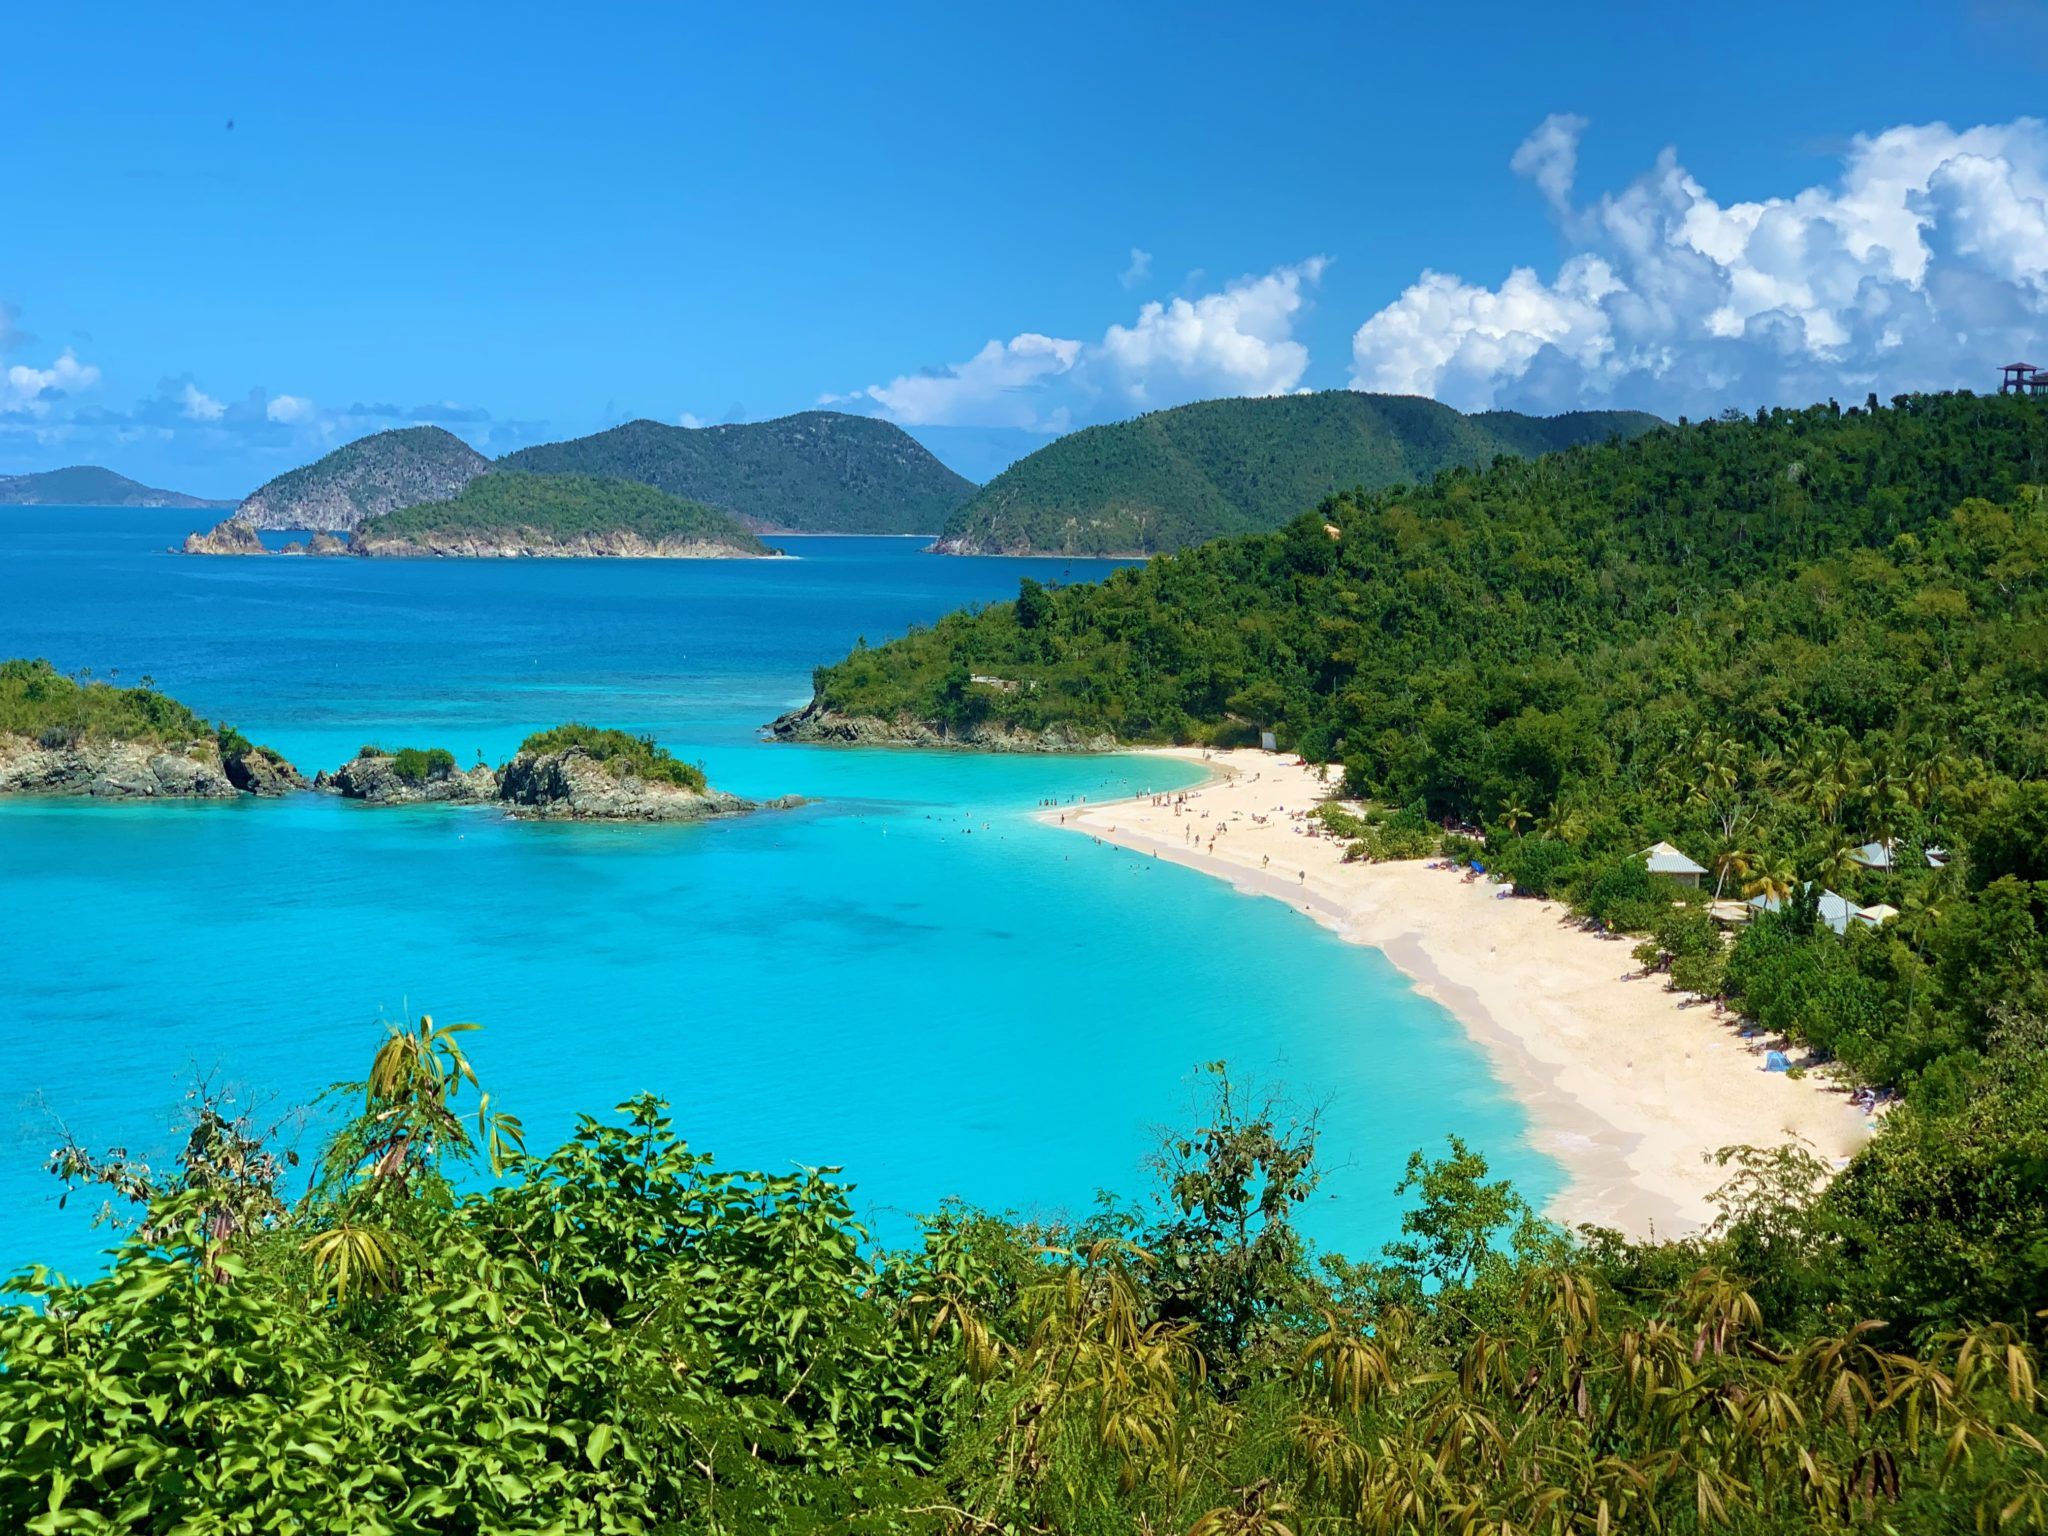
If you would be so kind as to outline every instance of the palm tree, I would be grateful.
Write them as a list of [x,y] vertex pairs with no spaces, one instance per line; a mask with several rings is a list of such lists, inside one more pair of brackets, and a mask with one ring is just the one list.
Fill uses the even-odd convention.
[[1531,814],[1519,800],[1511,800],[1503,806],[1501,817],[1511,835],[1518,834],[1522,826],[1527,824],[1533,819]]
[[1776,906],[1789,900],[1797,886],[1797,876],[1789,864],[1780,859],[1758,869],[1740,888],[1746,898],[1763,897],[1767,905]]
[[1740,882],[1747,879],[1752,872],[1755,862],[1751,853],[1735,850],[1729,850],[1719,855],[1715,860],[1716,884],[1714,890],[1714,900],[1720,900],[1726,880],[1732,875]]

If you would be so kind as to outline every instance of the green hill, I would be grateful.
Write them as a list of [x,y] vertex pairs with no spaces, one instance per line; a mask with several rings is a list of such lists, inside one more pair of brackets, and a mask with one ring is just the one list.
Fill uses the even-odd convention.
[[729,514],[633,481],[574,475],[547,475],[506,471],[479,476],[453,498],[415,505],[363,521],[355,531],[355,548],[368,553],[550,554],[639,555],[728,553],[735,555],[768,555],[768,546]]
[[888,422],[834,412],[812,411],[764,422],[688,428],[641,420],[583,438],[519,450],[500,461],[502,468],[532,472],[595,475],[634,480],[735,514],[757,532],[893,534],[931,533],[973,492],[972,483],[949,470],[904,431]]
[[983,488],[948,520],[937,548],[946,553],[1102,555],[1170,552],[1218,536],[1272,529],[1334,491],[1424,482],[1444,468],[1484,466],[1501,453],[1530,456],[1614,436],[1633,436],[1661,425],[1657,418],[1636,412],[1579,412],[1545,419],[1500,411],[1468,416],[1428,399],[1338,390],[1311,395],[1201,402],[1072,433],[1023,458]]
[[377,433],[352,442],[309,464],[272,479],[241,502],[235,517],[260,529],[353,530],[362,520],[424,502],[448,499],[491,468],[491,462],[455,435],[439,427],[423,426]]
[[0,505],[43,505],[130,508],[171,508],[198,509],[231,506],[232,502],[207,499],[147,486],[100,466],[73,466],[52,471],[0,477]]

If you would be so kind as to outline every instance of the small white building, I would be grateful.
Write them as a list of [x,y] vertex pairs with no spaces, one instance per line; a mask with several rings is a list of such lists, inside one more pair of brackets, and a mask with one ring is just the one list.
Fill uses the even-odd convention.
[[1850,859],[1865,868],[1882,871],[1890,870],[1893,866],[1894,843],[1890,840],[1865,843],[1851,853]]
[[1687,886],[1698,887],[1707,870],[1670,843],[1660,841],[1643,850],[1640,856],[1651,874],[1664,876]]

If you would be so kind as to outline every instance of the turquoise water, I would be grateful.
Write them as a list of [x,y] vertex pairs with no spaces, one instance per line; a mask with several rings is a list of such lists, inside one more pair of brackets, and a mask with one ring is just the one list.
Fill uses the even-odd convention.
[[1557,1187],[1556,1168],[1524,1146],[1525,1118],[1451,1017],[1414,993],[1378,953],[1343,944],[1282,904],[1239,896],[1221,882],[1034,823],[1041,799],[1100,798],[1189,780],[1193,770],[1135,758],[1049,759],[795,748],[758,742],[759,724],[807,695],[811,666],[965,604],[1012,595],[1018,578],[1092,580],[1107,563],[935,559],[903,540],[784,540],[801,559],[781,562],[418,562],[185,560],[158,553],[191,523],[182,513],[0,508],[0,650],[157,685],[313,769],[342,762],[364,740],[442,746],[499,761],[526,732],[572,717],[649,732],[738,793],[819,796],[805,809],[695,828],[535,826],[464,808],[370,809],[319,797],[212,805],[0,800],[0,1211],[0,1271],[34,1260],[87,1270],[105,1239],[39,1170],[60,1118],[81,1140],[165,1152],[185,1090],[202,1075],[286,1107],[363,1067],[382,1018],[422,1011],[485,1023],[472,1052],[486,1083],[541,1147],[643,1088],[670,1098],[691,1141],[731,1166],[843,1165],[865,1216],[888,1238],[947,1195],[1039,1215],[1086,1209],[1101,1186],[1136,1192],[1160,1125],[1185,1121],[1200,1063],[1219,1057],[1321,1110],[1328,1177],[1306,1220],[1319,1242],[1364,1255],[1394,1231],[1393,1185],[1409,1149],[1463,1133],[1537,1199]]

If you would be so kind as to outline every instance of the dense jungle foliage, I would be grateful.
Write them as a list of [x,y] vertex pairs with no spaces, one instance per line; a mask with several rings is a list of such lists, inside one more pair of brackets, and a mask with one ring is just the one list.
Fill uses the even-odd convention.
[[1468,416],[1430,399],[1337,390],[1308,395],[1217,400],[1176,407],[1064,435],[1009,467],[951,516],[942,532],[946,548],[961,552],[1090,555],[1171,552],[1220,536],[1273,530],[1334,492],[1422,481],[1453,464],[1478,468],[1502,454],[1531,455],[1661,427],[1659,419],[1639,412],[1575,412],[1543,419],[1500,410]]
[[52,1171],[140,1215],[107,1276],[78,1285],[37,1270],[15,1280],[0,1318],[0,1529],[53,1533],[1046,1532],[1283,1536],[1304,1534],[2048,1530],[2048,1424],[2026,1330],[1902,1311],[1841,1255],[1843,1237],[1797,1156],[1733,1156],[1721,1225],[1696,1241],[1646,1245],[1548,1227],[1462,1145],[1409,1161],[1402,1236],[1369,1262],[1310,1262],[1291,1217],[1315,1187],[1314,1129],[1218,1080],[1207,1123],[1166,1139],[1149,1199],[1104,1203],[1078,1226],[1036,1227],[956,1207],[931,1216],[908,1252],[878,1251],[851,1219],[849,1188],[829,1169],[774,1175],[724,1170],[680,1139],[662,1103],[640,1097],[542,1157],[524,1153],[518,1122],[481,1095],[457,1026],[419,1022],[391,1030],[362,1082],[336,1086],[346,1116],[299,1195],[285,1187],[297,1159],[230,1104],[203,1098],[172,1170],[61,1145]]
[[621,730],[594,727],[578,723],[567,723],[527,737],[519,748],[520,753],[543,755],[578,749],[607,767],[614,776],[664,782],[701,793],[708,787],[703,768],[676,758],[648,736],[636,736]]
[[364,521],[358,531],[360,538],[418,541],[453,538],[510,539],[549,543],[622,532],[653,542],[668,540],[712,542],[743,553],[766,554],[768,547],[729,514],[630,480],[581,475],[498,472],[479,476],[450,499],[412,506]]
[[863,534],[931,533],[975,488],[893,423],[828,411],[810,411],[768,421],[687,428],[642,419],[578,439],[519,450],[498,461],[505,470],[592,475],[637,481],[721,509],[764,531]]

